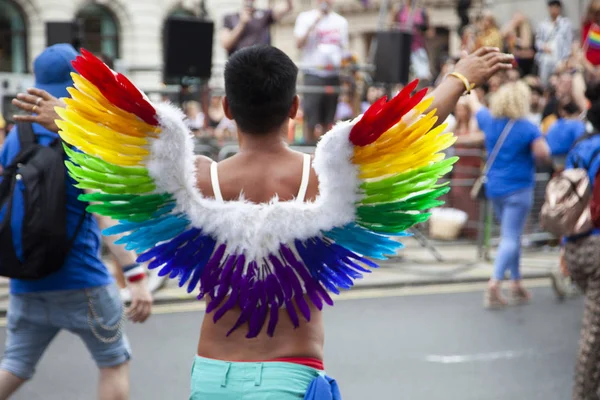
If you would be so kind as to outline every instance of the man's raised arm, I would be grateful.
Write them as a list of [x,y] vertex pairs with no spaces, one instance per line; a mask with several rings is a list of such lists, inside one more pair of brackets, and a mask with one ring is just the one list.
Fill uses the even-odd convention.
[[[469,55],[465,55],[455,66],[454,71],[457,75],[462,76],[474,87],[480,86],[486,82],[495,74],[499,71],[511,69],[514,56],[502,53],[496,48],[484,47]],[[466,84],[458,77],[454,75],[448,75],[437,88],[430,93],[434,100],[429,110],[436,109],[438,118],[436,125],[443,123],[454,109],[460,98],[467,90]]]

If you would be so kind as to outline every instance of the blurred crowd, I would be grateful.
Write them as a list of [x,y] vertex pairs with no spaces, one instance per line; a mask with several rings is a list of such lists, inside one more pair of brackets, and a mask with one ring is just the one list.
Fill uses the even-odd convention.
[[[460,30],[462,51],[470,53],[483,46],[497,47],[515,56],[515,69],[497,74],[485,85],[476,89],[477,98],[487,107],[492,96],[509,82],[524,81],[532,92],[528,118],[545,136],[556,160],[565,155],[573,141],[585,132],[585,124],[581,117],[589,106],[584,92],[588,83],[600,77],[600,0],[591,0],[584,21],[572,21],[563,15],[563,5],[560,0],[547,1],[547,18],[535,27],[522,13],[517,13],[508,21],[498,21],[488,10],[472,17],[464,15]],[[302,107],[296,119],[290,122],[288,137],[290,143],[311,145],[337,121],[351,119],[361,114],[378,99],[401,89],[401,84],[390,86],[373,81],[371,73],[358,67],[364,60],[359,60],[348,50],[348,21],[333,10],[334,0],[319,0],[315,9],[300,13],[296,20],[294,33],[300,55],[299,65]],[[411,77],[420,79],[421,87],[434,87],[452,72],[457,59],[450,57],[434,57],[429,50],[435,31],[429,20],[428,10],[413,0],[395,1],[386,21],[388,28],[412,32]],[[470,221],[477,221],[479,217],[478,204],[465,195],[482,168],[484,156],[484,136],[467,101],[462,101],[448,120],[448,130],[456,133],[458,141],[452,151],[461,158],[451,177],[454,189],[447,199],[450,206],[468,212]],[[271,43],[270,28],[293,10],[294,0],[278,0],[271,9],[257,9],[253,0],[245,0],[240,11],[225,16],[220,34],[220,43],[229,55],[246,46]],[[181,104],[198,144],[197,151],[214,157],[223,145],[237,142],[236,125],[225,115],[222,105],[222,92],[209,92],[196,98],[187,96]],[[0,143],[11,124],[0,118]],[[476,235],[476,229],[467,228],[463,233],[473,239]],[[582,34],[576,38],[574,31]]]

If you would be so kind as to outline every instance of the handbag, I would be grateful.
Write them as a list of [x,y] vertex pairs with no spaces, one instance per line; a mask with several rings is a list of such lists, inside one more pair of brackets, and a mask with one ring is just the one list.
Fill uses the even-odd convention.
[[487,161],[480,175],[474,183],[470,193],[471,198],[474,200],[481,200],[485,199],[485,193],[484,186],[487,182],[487,175],[489,171],[494,163],[496,159],[500,149],[505,141],[515,122],[514,120],[510,120],[507,124],[502,132]]

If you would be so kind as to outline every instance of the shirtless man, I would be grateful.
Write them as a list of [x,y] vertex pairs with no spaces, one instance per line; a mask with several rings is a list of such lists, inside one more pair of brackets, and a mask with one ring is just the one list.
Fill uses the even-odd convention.
[[[283,52],[271,47],[253,47],[237,52],[230,58],[225,71],[226,96],[223,100],[225,115],[237,123],[240,146],[239,154],[217,164],[204,156],[197,159],[197,185],[204,195],[225,201],[238,200],[241,192],[247,200],[256,203],[269,202],[276,194],[282,201],[300,197],[307,201],[314,200],[318,194],[318,179],[314,171],[304,174],[305,155],[288,149],[286,138],[289,120],[295,117],[300,104],[296,91],[297,68]],[[201,330],[192,376],[192,400],[209,399],[273,399],[282,400],[303,398],[312,382],[323,373],[324,326],[321,312],[313,306],[310,311],[313,317],[309,323],[303,321],[296,330],[285,311],[281,309],[275,337],[269,337],[264,329],[255,339],[246,339],[246,329],[238,329],[228,336],[228,332],[240,316],[240,308],[228,311],[217,323],[213,322],[212,313],[206,315]],[[511,68],[512,56],[500,53],[497,49],[483,48],[459,61],[454,70],[457,74],[444,80],[432,94],[436,98],[431,108],[436,108],[440,123],[446,119],[468,86],[482,84],[498,71]],[[47,116],[33,116],[25,119],[41,122],[52,120]],[[19,101],[26,110],[27,95],[19,95]],[[305,194],[300,188],[307,178],[308,183]],[[32,93],[47,99],[43,93]],[[333,398],[330,390],[326,398]]]

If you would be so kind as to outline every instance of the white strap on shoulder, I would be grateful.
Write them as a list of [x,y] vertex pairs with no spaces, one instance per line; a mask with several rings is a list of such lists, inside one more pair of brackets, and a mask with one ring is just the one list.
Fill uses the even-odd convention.
[[214,198],[219,201],[223,201],[223,197],[220,189],[217,166],[218,168],[218,166],[217,162],[212,162],[210,169],[211,182],[213,190]]
[[299,202],[304,202],[306,195],[308,187],[310,177],[311,165],[311,154],[304,154],[303,163],[303,170],[301,183],[298,194],[296,200]]

